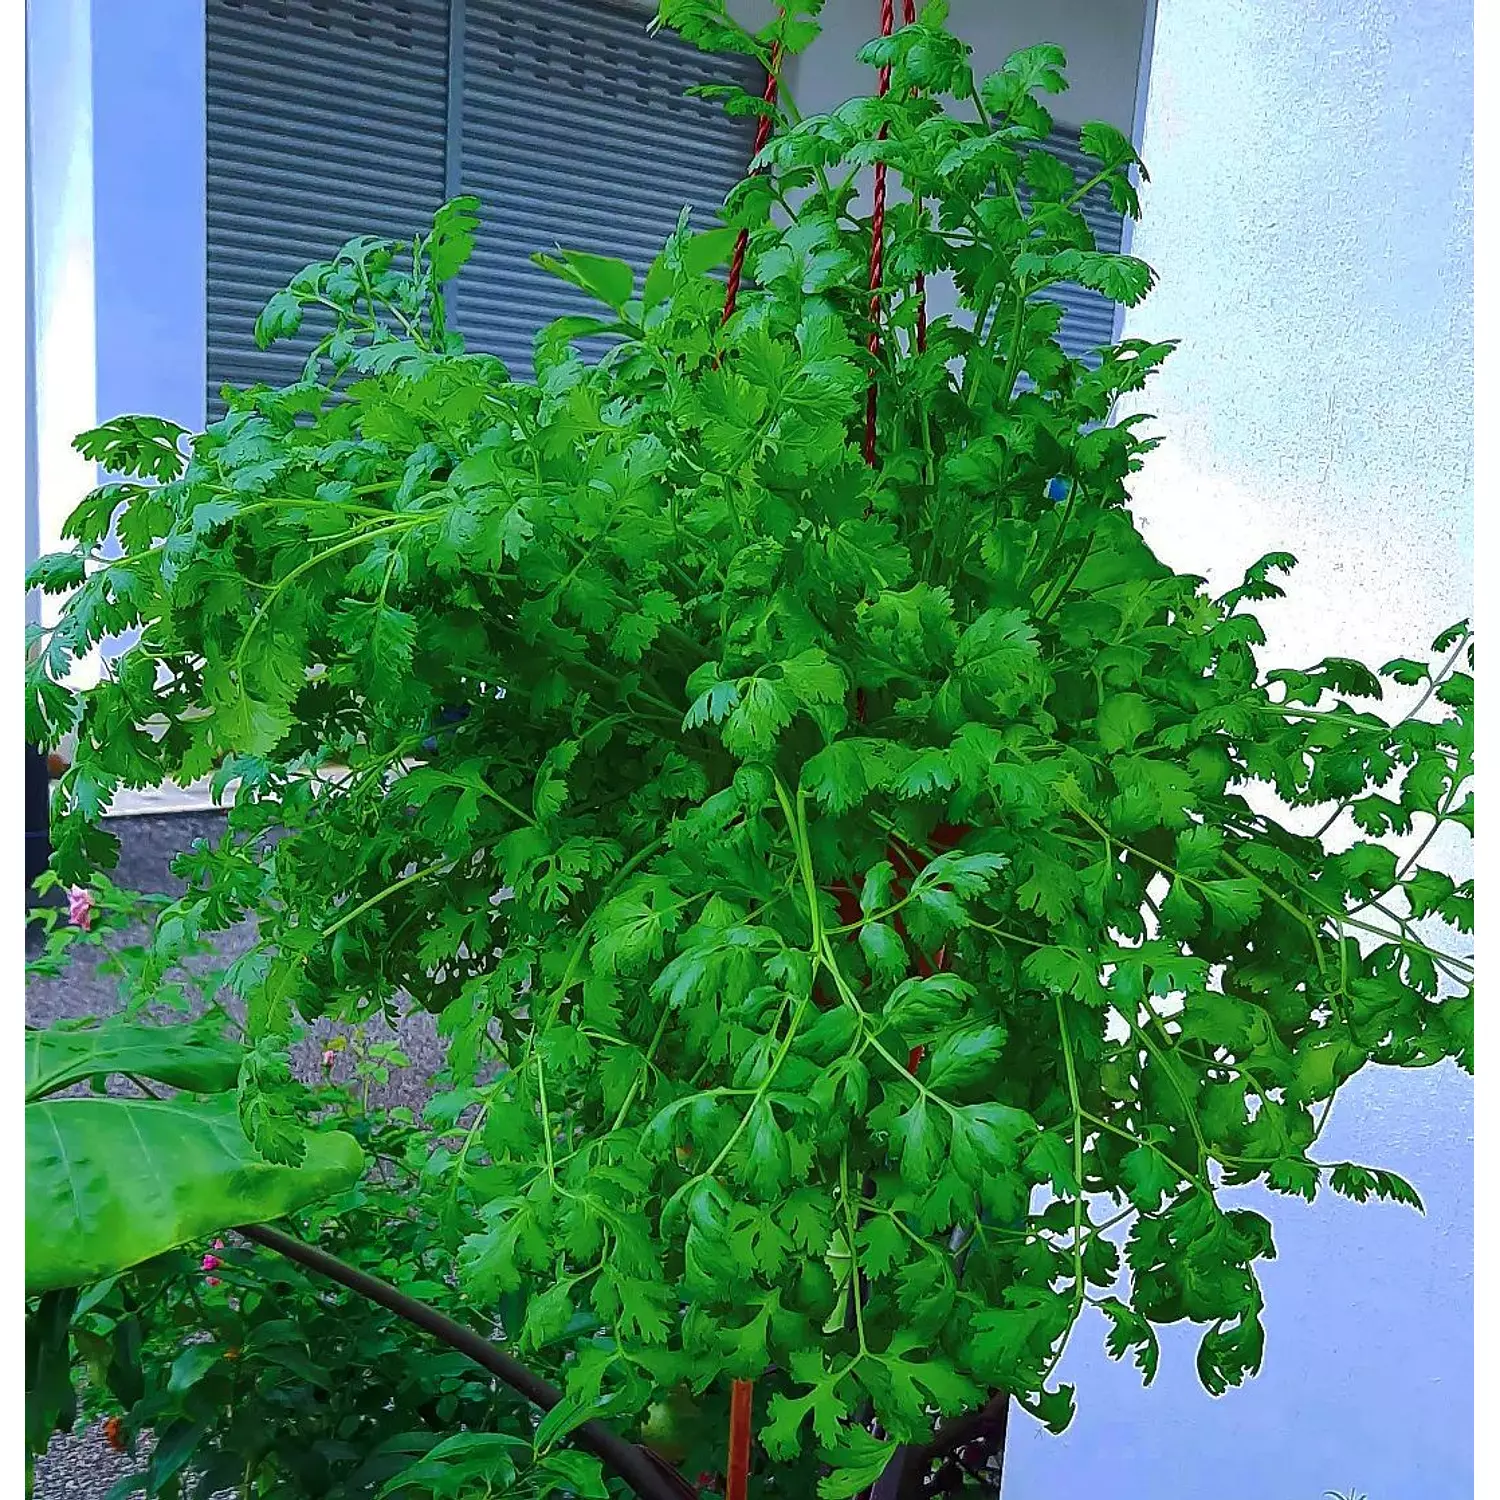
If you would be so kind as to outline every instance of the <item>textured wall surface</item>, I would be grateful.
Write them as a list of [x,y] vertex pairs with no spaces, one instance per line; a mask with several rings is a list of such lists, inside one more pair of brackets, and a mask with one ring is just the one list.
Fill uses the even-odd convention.
[[[1269,662],[1302,665],[1337,651],[1377,663],[1425,648],[1442,627],[1469,613],[1472,588],[1472,15],[1463,0],[1160,0],[1142,149],[1152,176],[1133,248],[1161,273],[1160,289],[1126,320],[1126,334],[1183,339],[1143,406],[1165,439],[1134,487],[1151,542],[1171,564],[1228,586],[1260,554],[1283,548],[1301,557],[1285,602],[1261,608]],[[1098,1327],[1080,1328],[1062,1374],[1080,1385],[1080,1416],[1061,1440],[1020,1424],[1007,1479],[1006,1500],[1097,1493],[1119,1500],[1307,1500],[1354,1484],[1372,1500],[1454,1500],[1472,1493],[1472,1084],[1453,1068],[1363,1076],[1341,1102],[1326,1140],[1329,1153],[1399,1170],[1423,1192],[1428,1216],[1321,1196],[1314,1206],[1273,1198],[1279,1257],[1267,1270],[1267,1365],[1257,1381],[1216,1401],[1196,1388],[1190,1337],[1168,1340],[1156,1386],[1141,1392],[1135,1370],[1109,1365]]]

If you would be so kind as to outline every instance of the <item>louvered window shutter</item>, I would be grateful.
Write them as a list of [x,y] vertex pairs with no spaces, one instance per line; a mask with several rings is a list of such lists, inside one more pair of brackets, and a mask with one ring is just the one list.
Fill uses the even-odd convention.
[[297,379],[308,350],[329,325],[310,313],[300,337],[262,352],[253,343],[253,322],[266,300],[309,262],[329,258],[343,242],[361,233],[408,238],[426,222],[444,199],[449,0],[206,0],[207,101],[208,405],[210,420],[222,414],[222,385],[284,384]]
[[[1095,350],[1113,342],[1117,304],[1099,292],[1073,284],[1060,284],[1039,295],[1061,304],[1065,310],[1058,337],[1064,349],[1072,358],[1086,358]],[[1106,187],[1097,184],[1078,205],[1101,252],[1119,253],[1123,239],[1123,218],[1112,204]],[[1079,148],[1079,133],[1070,127],[1058,125],[1045,142],[1047,150],[1071,167],[1080,186],[1099,170],[1098,163],[1084,156]]]
[[[623,0],[553,0],[542,8],[516,0],[206,0],[208,153],[208,365],[210,417],[221,414],[220,387],[293,381],[325,322],[310,314],[301,337],[260,352],[253,343],[253,321],[267,299],[303,267],[359,233],[404,238],[421,229],[451,189],[477,194],[484,219],[473,261],[457,285],[453,315],[470,348],[500,354],[520,376],[529,372],[535,330],[563,313],[592,310],[585,296],[530,263],[531,253],[558,246],[621,257],[643,272],[687,205],[700,228],[709,224],[748,164],[755,121],[726,118],[719,105],[683,96],[689,86],[718,77],[759,92],[764,79],[753,59],[713,59],[668,36],[648,36],[649,8]],[[462,45],[450,48],[450,14],[462,14]]]
[[[709,224],[748,163],[755,121],[727,118],[717,104],[684,96],[689,85],[715,78],[758,92],[764,80],[753,59],[709,57],[668,36],[646,34],[647,11],[630,0],[553,0],[543,8],[523,0],[224,0],[207,0],[208,402],[210,417],[221,414],[220,386],[289,383],[326,323],[311,313],[300,338],[261,352],[253,342],[253,322],[261,306],[306,263],[330,256],[346,239],[365,233],[404,238],[421,228],[454,185],[481,198],[483,220],[473,261],[457,285],[453,315],[470,348],[499,354],[519,376],[528,373],[536,330],[560,314],[593,311],[586,296],[530,263],[532,252],[562,247],[621,257],[643,272],[687,204],[700,228]],[[1060,286],[1045,293],[1065,307],[1061,339],[1071,354],[1084,355],[1113,338],[1115,306],[1084,287]],[[1123,223],[1100,187],[1081,204],[1101,250],[1119,250]],[[1090,169],[1070,128],[1058,127],[1046,144],[1083,179]],[[450,80],[450,11],[464,13],[462,40]]]
[[468,347],[499,355],[517,377],[530,373],[534,333],[558,315],[601,311],[583,294],[530,262],[533,252],[565,248],[618,257],[643,273],[674,227],[684,206],[691,206],[695,227],[708,227],[750,162],[755,119],[726,117],[718,103],[684,96],[692,84],[731,81],[759,94],[765,77],[753,59],[711,57],[667,35],[648,36],[649,8],[603,0],[552,0],[544,6],[522,0],[466,0],[461,151],[461,187],[480,198],[483,220],[473,259],[457,283],[454,317]]

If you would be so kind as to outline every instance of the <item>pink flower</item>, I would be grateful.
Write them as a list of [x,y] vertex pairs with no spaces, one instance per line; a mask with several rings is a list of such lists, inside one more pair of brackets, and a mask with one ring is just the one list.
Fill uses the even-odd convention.
[[69,923],[86,931],[90,929],[94,899],[90,891],[82,887],[72,886],[67,890]]
[[206,1253],[202,1259],[201,1267],[206,1272],[211,1272],[217,1269],[221,1264],[220,1259],[211,1253]]
[[214,1239],[212,1248],[215,1250],[222,1250],[225,1246],[225,1242],[221,1239]]
[[330,1069],[333,1065],[335,1061],[335,1053],[331,1048],[323,1051],[321,1058],[322,1066],[326,1069]]

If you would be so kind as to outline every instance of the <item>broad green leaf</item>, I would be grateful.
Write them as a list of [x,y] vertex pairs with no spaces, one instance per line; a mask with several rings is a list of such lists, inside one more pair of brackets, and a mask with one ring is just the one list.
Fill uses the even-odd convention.
[[273,1166],[257,1158],[243,1135],[232,1096],[204,1100],[89,1098],[49,1099],[26,1105],[26,1269],[28,1293],[90,1283],[178,1246],[233,1226],[270,1221],[345,1188],[359,1178],[364,1157],[352,1138],[340,1132],[312,1134],[302,1167]]
[[928,1078],[931,1087],[940,1093],[972,1084],[990,1072],[996,1065],[1006,1041],[1006,1031],[1003,1026],[992,1024],[984,1026],[966,1028],[945,1037],[932,1051]]
[[378,1492],[379,1497],[444,1497],[453,1500],[487,1488],[504,1495],[514,1485],[518,1472],[517,1459],[523,1458],[530,1446],[524,1440],[506,1433],[463,1432],[444,1439],[419,1460],[385,1483]]
[[439,208],[434,216],[432,232],[427,241],[426,248],[435,282],[442,283],[451,280],[467,262],[473,250],[476,232],[480,222],[479,199],[466,195],[452,199]]
[[620,260],[574,250],[559,249],[555,255],[539,254],[532,257],[535,263],[577,286],[618,312],[622,312],[633,293],[634,274],[628,264]]
[[168,1380],[168,1391],[179,1394],[189,1389],[205,1376],[223,1357],[223,1351],[211,1344],[194,1344],[189,1346],[173,1361]]
[[106,1077],[111,1074],[132,1075],[192,1093],[220,1093],[235,1087],[244,1048],[223,1038],[212,1023],[192,1025],[156,1025],[114,1018],[76,1029],[58,1025],[25,1033],[26,1099],[28,1103],[87,1079]]
[[880,1476],[894,1455],[897,1445],[895,1441],[876,1438],[860,1426],[851,1426],[842,1431],[836,1444],[824,1447],[820,1455],[833,1471],[819,1480],[817,1491],[819,1500],[847,1500],[870,1487]]
[[1138,740],[1150,733],[1155,719],[1148,701],[1137,693],[1119,693],[1105,700],[1095,720],[1096,729],[1101,743],[1107,752],[1127,751],[1134,748]]
[[1179,1174],[1160,1153],[1149,1146],[1140,1146],[1127,1153],[1120,1163],[1121,1178],[1131,1202],[1144,1212],[1153,1213],[1159,1209],[1162,1197],[1174,1193],[1180,1182]]

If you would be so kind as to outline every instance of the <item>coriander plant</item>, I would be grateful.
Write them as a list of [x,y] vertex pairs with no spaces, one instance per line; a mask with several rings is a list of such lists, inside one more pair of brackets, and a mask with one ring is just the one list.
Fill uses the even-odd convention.
[[[539,332],[533,378],[466,348],[443,297],[472,247],[480,206],[457,198],[410,244],[359,238],[270,301],[258,337],[320,336],[299,382],[228,394],[229,413],[200,434],[130,416],[85,435],[79,449],[121,477],[87,498],[31,582],[72,593],[29,665],[29,735],[44,744],[75,729],[79,750],[57,793],[55,869],[72,882],[111,860],[98,817],[117,788],[207,776],[235,793],[223,837],[182,857],[191,888],[155,922],[140,1002],[190,944],[252,915],[258,939],[227,975],[247,1032],[238,1108],[250,1141],[272,1162],[298,1159],[309,1109],[286,1069],[288,1046],[319,1017],[357,1027],[412,1003],[436,1015],[448,1065],[409,1163],[467,1303],[569,1394],[547,1438],[592,1415],[627,1432],[670,1427],[686,1473],[720,1464],[730,1379],[755,1380],[756,1493],[840,1500],[898,1469],[899,1494],[983,1492],[983,1461],[952,1436],[1005,1394],[1058,1430],[1075,1404],[1055,1370],[1080,1319],[1153,1377],[1162,1324],[1199,1325],[1198,1377],[1217,1394],[1259,1369],[1270,1221],[1225,1190],[1417,1199],[1396,1175],[1318,1153],[1338,1088],[1366,1066],[1472,1065],[1472,968],[1449,939],[1472,928],[1472,888],[1420,863],[1439,827],[1472,828],[1472,645],[1467,625],[1377,672],[1346,658],[1262,671],[1255,615],[1294,559],[1273,553],[1222,597],[1156,558],[1129,511],[1129,485],[1154,443],[1146,416],[1115,417],[1172,348],[1129,338],[1082,361],[1063,352],[1050,287],[1078,282],[1133,305],[1153,282],[1144,262],[1097,250],[1078,205],[1097,186],[1135,215],[1137,154],[1113,126],[1084,126],[1085,178],[1043,149],[1064,57],[1038,45],[979,78],[937,4],[860,57],[889,71],[889,91],[816,117],[728,90],[729,109],[775,116],[770,141],[709,232],[680,225],[648,270],[567,249],[541,259],[600,305]],[[666,0],[663,17],[704,48],[798,52],[816,32],[812,0],[753,35],[712,0]],[[858,185],[879,160],[905,189],[886,209],[872,323],[871,220]],[[83,693],[62,684],[73,659],[128,628],[140,639]],[[952,276],[959,308],[918,331],[917,277]],[[743,231],[748,281],[726,323],[721,269]],[[1390,684],[1408,690],[1397,717],[1374,710]],[[1417,833],[1417,852],[1398,860],[1385,836]],[[860,451],[873,384],[875,462]]]

